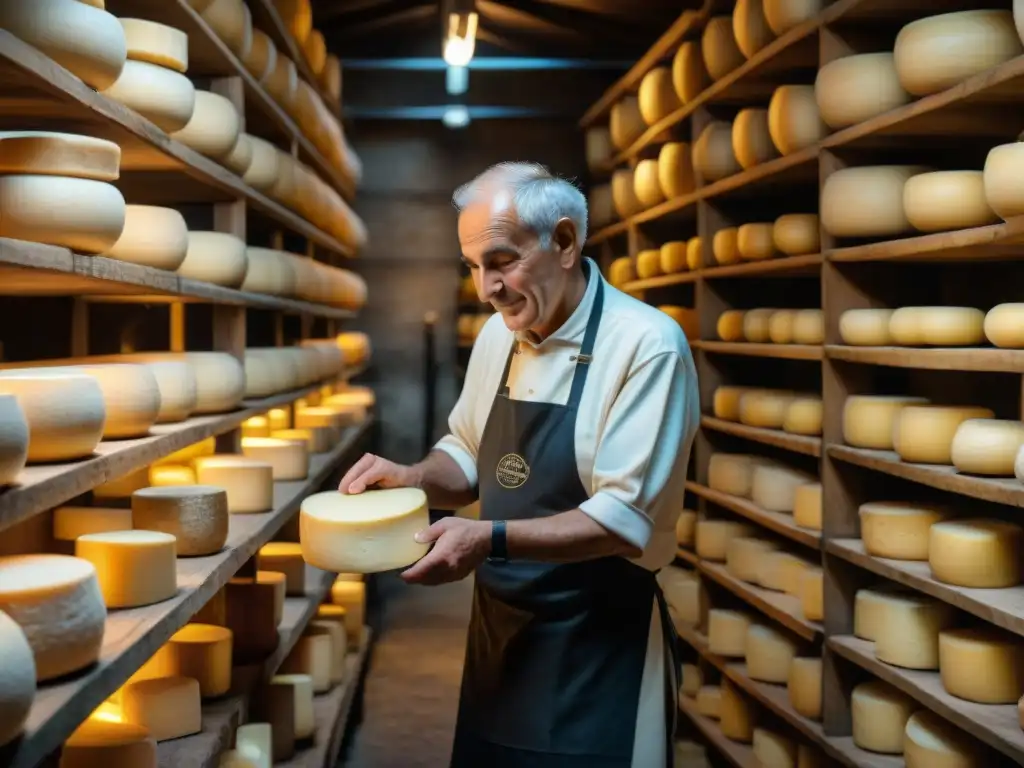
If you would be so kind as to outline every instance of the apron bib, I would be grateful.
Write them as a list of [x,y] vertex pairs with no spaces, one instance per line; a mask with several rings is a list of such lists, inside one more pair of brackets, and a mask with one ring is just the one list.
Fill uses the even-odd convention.
[[[453,756],[451,768],[631,768],[637,712],[654,602],[660,610],[668,665],[665,682],[666,745],[667,767],[672,764],[678,666],[675,632],[654,573],[620,557],[608,557],[579,563],[555,564],[532,561],[487,561],[477,569]],[[506,384],[516,344],[514,340],[481,440],[478,462],[481,520],[519,520],[555,515],[580,506],[589,496],[578,474],[575,446],[576,417],[603,308],[603,284],[598,276],[597,291],[576,365],[569,401],[564,405],[511,400]]]

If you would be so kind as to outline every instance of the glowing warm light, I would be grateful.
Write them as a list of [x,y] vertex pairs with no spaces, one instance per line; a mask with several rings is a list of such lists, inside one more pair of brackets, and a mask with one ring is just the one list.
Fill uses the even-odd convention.
[[123,716],[120,707],[115,703],[108,700],[99,706],[89,717],[89,719],[98,721],[118,723],[123,722]]
[[448,32],[444,42],[443,57],[446,63],[453,67],[464,67],[468,65],[473,56],[475,47],[475,38],[478,21],[478,15],[473,12],[467,14],[451,13],[449,17]]

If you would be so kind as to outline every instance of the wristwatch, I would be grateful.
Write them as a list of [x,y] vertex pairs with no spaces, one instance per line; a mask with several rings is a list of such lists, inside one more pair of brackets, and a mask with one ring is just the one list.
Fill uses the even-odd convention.
[[507,562],[507,556],[506,521],[492,521],[491,544],[491,552],[488,559],[497,562]]

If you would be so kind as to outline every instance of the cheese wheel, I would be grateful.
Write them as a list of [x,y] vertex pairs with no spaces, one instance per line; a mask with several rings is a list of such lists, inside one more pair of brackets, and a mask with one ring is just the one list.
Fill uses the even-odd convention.
[[815,253],[820,249],[819,230],[819,223],[817,215],[811,214],[786,214],[778,218],[774,223],[772,233],[773,243],[776,249],[787,255],[791,256]]
[[876,640],[883,618],[887,595],[905,593],[906,589],[893,585],[885,585],[880,587],[868,589],[866,588],[858,589],[855,595],[854,618],[854,635],[862,639],[872,641]]
[[700,715],[714,719],[719,719],[721,708],[721,686],[702,685],[696,695],[696,709]]
[[939,635],[939,665],[942,684],[946,692],[961,699],[982,704],[1016,704],[1024,691],[1024,646],[1018,638],[994,627],[980,626],[972,628],[946,629]]
[[172,271],[176,270],[186,258],[188,246],[188,230],[183,216],[176,209],[141,205],[126,205],[124,225],[120,236],[114,244],[102,255],[122,261]]
[[967,346],[981,344],[984,338],[984,312],[972,307],[956,307],[936,306],[934,307],[905,307],[895,310],[890,320],[889,331],[893,343],[911,346],[916,345],[947,346]]
[[251,45],[252,35],[252,20],[248,6],[241,0],[211,0],[201,12],[202,18],[213,30],[218,36],[236,55],[242,58],[246,56]]
[[785,631],[764,625],[752,624],[748,627],[745,644],[745,656],[748,676],[755,680],[768,683],[783,684],[787,683],[790,667],[799,648],[800,642]]
[[824,586],[822,569],[816,566],[809,566],[802,569],[799,574],[799,596],[801,603],[801,608],[805,618],[809,621],[820,622],[824,620]]
[[673,58],[672,67],[672,80],[674,89],[682,104],[686,104],[698,97],[704,90],[710,82],[704,62],[701,43],[697,41],[687,41],[680,46]]
[[939,716],[927,710],[917,710],[906,722],[903,745],[903,752],[907,768],[984,768],[1000,763],[1000,756],[980,742]]
[[181,277],[203,281],[232,288],[236,288],[242,285],[248,265],[245,242],[233,235],[219,232],[190,231],[188,235],[188,248],[185,258],[176,271]]
[[609,127],[604,126],[595,126],[585,130],[585,152],[588,168],[593,171],[610,162],[615,153],[611,140]]
[[53,510],[53,539],[60,541],[73,541],[80,536],[93,533],[130,530],[132,525],[131,509],[65,506]]
[[751,496],[752,501],[759,506],[770,511],[792,513],[794,505],[796,488],[804,484],[814,482],[815,478],[806,472],[779,465],[761,465],[754,468],[752,477]]
[[269,723],[254,723],[250,722],[237,728],[235,732],[236,751],[241,754],[244,758],[253,762],[254,768],[271,768],[273,757],[273,725]]
[[814,18],[821,10],[824,4],[823,0],[763,0],[763,6],[765,18],[769,27],[775,34],[780,36],[791,29]]
[[200,457],[211,456],[215,453],[216,447],[216,438],[210,437],[194,443],[154,461],[154,466],[166,464],[174,464],[189,463]]
[[949,511],[940,507],[902,502],[874,502],[861,504],[858,511],[862,537],[867,553],[875,556],[901,560],[924,561],[928,559],[929,533],[931,525],[949,517]]
[[269,463],[238,455],[219,455],[215,456],[200,457],[195,460],[196,481],[205,486],[213,486],[223,488],[227,497],[228,510],[230,514],[241,514],[266,512],[274,507],[273,490],[273,468]]
[[1024,348],[1024,304],[1018,303],[1004,303],[996,306],[986,314],[983,326],[984,333],[989,342],[998,347],[1015,349]]
[[822,530],[822,487],[820,483],[808,483],[797,486],[794,495],[794,506],[793,511],[794,521],[797,526],[814,530]]
[[168,485],[141,489],[133,492],[131,516],[133,528],[154,531],[160,531],[175,536],[177,543],[177,553],[178,557],[211,555],[220,551],[227,541],[228,531],[228,499],[226,491],[219,487],[202,485],[180,486]]
[[796,768],[797,750],[797,743],[791,738],[780,733],[760,728],[754,728],[752,739],[752,751],[761,768]]
[[1021,583],[1021,548],[1024,543],[1024,531],[1017,525],[993,519],[964,519],[960,520],[946,520],[934,523],[929,530],[928,561],[933,577],[942,582],[968,588],[1009,588]]
[[186,76],[167,68],[143,61],[127,61],[118,79],[101,93],[133,110],[149,120],[161,129],[170,133],[183,129],[191,120],[196,109],[198,93],[191,81]]
[[690,270],[697,270],[703,267],[704,263],[704,259],[702,247],[702,239],[699,237],[694,237],[687,241],[687,265]]
[[956,621],[955,609],[951,606],[924,595],[912,594],[888,594],[881,597],[881,619],[875,641],[875,656],[880,660],[899,667],[923,670],[935,670],[939,668],[938,647],[938,637],[941,630],[951,627]]
[[633,260],[627,256],[614,259],[609,266],[608,273],[608,279],[611,284],[616,287],[620,287],[636,279],[637,277]]
[[[279,50],[274,62],[274,68],[262,82],[265,88],[272,98],[287,111],[292,111],[295,102],[299,91],[299,81],[297,68],[293,60]],[[290,155],[282,155],[282,163],[288,162]]]
[[648,126],[652,126],[664,119],[682,106],[673,86],[671,69],[666,66],[657,66],[652,69],[643,77],[638,92],[638,102],[639,110],[643,120]]
[[180,30],[150,21],[132,18],[119,18],[124,31],[127,44],[127,59],[147,62],[183,73],[188,70],[188,36]]
[[329,682],[332,687],[344,681],[346,669],[345,663],[347,648],[347,640],[343,622],[314,620],[310,622],[306,631],[308,635],[315,636],[326,635],[329,641],[330,653],[330,675]]
[[644,159],[639,162],[633,172],[634,192],[637,201],[646,209],[665,201],[665,197],[660,183],[658,161],[657,159]]
[[851,701],[852,736],[855,745],[870,752],[898,755],[903,753],[904,729],[909,719],[918,706],[914,700],[881,680],[858,684],[852,691]]
[[931,16],[913,21],[902,27],[896,38],[893,49],[896,69],[902,86],[907,92],[916,96],[923,96],[950,88],[966,79],[1023,53],[1024,49],[1015,29],[1012,10],[970,10]]
[[322,74],[325,68],[326,64],[327,51],[324,36],[319,30],[313,29],[310,34],[305,43],[303,49],[313,73],[318,76]]
[[722,453],[718,452],[712,454],[709,460],[708,473],[708,487],[714,490],[741,497],[748,498],[751,493],[753,478],[753,473],[756,466],[763,464],[772,464],[770,460],[751,455]]
[[734,37],[738,47],[744,56],[748,59],[752,58],[758,51],[766,46],[773,38],[773,34],[767,23],[764,12],[762,0],[737,0],[732,17]]
[[612,197],[615,210],[620,218],[625,219],[643,210],[643,205],[636,196],[634,182],[634,173],[632,169],[618,169],[612,173],[611,182]]
[[241,130],[240,116],[233,103],[225,97],[208,91],[198,90],[195,95],[195,108],[192,116],[186,125],[171,134],[174,139],[203,154],[216,159],[222,159],[230,154],[238,140]]
[[27,461],[29,442],[29,428],[24,412],[13,394],[0,394],[0,487],[14,483]]
[[824,312],[819,309],[803,309],[797,311],[793,321],[793,338],[795,343],[800,344],[815,345],[822,344],[824,340]]
[[667,142],[662,146],[658,156],[658,177],[664,198],[671,199],[692,194],[695,189],[695,182],[691,144],[684,142]]
[[737,173],[742,169],[734,153],[732,143],[732,128],[728,122],[713,120],[706,126],[692,146],[692,165],[705,182],[713,182]]
[[701,40],[701,51],[705,68],[712,81],[720,79],[743,63],[744,57],[737,43],[733,30],[732,18],[728,16],[717,16],[710,19],[706,24]]
[[731,421],[738,421],[740,417],[740,404],[742,396],[753,388],[723,385],[716,389],[713,396],[713,413],[715,417]]
[[883,237],[903,234],[912,228],[903,207],[903,192],[906,181],[914,175],[930,172],[931,168],[909,165],[847,167],[829,175],[823,185],[821,195],[821,220],[823,229],[835,237]]
[[741,521],[704,519],[697,522],[695,550],[698,556],[702,559],[722,562],[726,560],[729,542],[734,538],[751,536],[756,529],[751,525]]
[[762,566],[762,560],[764,555],[777,549],[777,544],[771,541],[754,537],[739,536],[731,538],[727,543],[726,562],[726,567],[729,573],[739,579],[752,583],[756,583]]
[[[15,397],[28,429],[27,458],[28,463],[65,461],[89,456],[94,452],[102,437],[106,416],[106,408],[103,393],[95,377],[64,369],[51,369],[0,372],[0,390]],[[20,431],[14,435],[19,440]]]
[[306,565],[302,546],[294,542],[269,542],[259,550],[259,566],[262,570],[279,572],[285,574],[286,580],[286,593],[291,596],[303,596],[305,592]]
[[305,480],[309,473],[309,454],[305,441],[297,440],[282,440],[277,438],[243,437],[241,443],[242,452],[245,457],[268,464],[272,467],[273,479],[277,481],[286,481]]
[[251,138],[248,134],[240,133],[234,146],[230,152],[222,161],[224,165],[238,175],[243,177],[251,165],[253,158],[253,146]]
[[771,139],[775,146],[782,155],[788,155],[813,145],[822,140],[827,134],[827,129],[820,117],[814,95],[814,87],[809,85],[785,85],[776,89],[770,101],[768,109],[768,127]]
[[723,679],[721,685],[721,694],[719,723],[723,735],[732,740],[747,743],[752,742],[753,732],[753,723],[757,714],[756,705],[742,695],[739,691],[730,681]]
[[680,694],[689,697],[695,697],[703,683],[703,676],[700,668],[695,665],[689,664],[681,664],[681,676],[682,682],[680,688]]
[[1019,192],[1017,184],[1024,164],[1024,144],[1018,142],[995,147],[988,152],[984,168],[984,181],[986,201],[989,205],[1001,218],[1006,219],[1024,213],[1024,196]]
[[178,630],[147,664],[156,677],[179,676],[192,678],[198,680],[202,698],[211,698],[223,695],[229,690],[231,681],[232,632],[224,627],[198,623],[190,623]]
[[[366,573],[383,571],[410,565],[426,553],[430,545],[417,543],[415,534],[430,525],[425,493],[416,488],[395,488],[383,490],[373,490],[355,495],[327,492],[313,495],[304,500],[300,508],[300,527],[303,558],[310,564],[327,570]],[[512,487],[523,481],[514,479],[514,467],[498,469],[508,473],[508,482]]]
[[[296,273],[286,253],[272,249],[248,247],[246,251],[248,265],[245,278],[239,290],[272,295],[290,295],[295,292],[296,282]],[[336,352],[336,347],[332,344]]]
[[0,651],[5,661],[0,677],[0,747],[7,745],[20,735],[32,706],[36,689],[36,673],[32,650],[22,629],[8,616],[0,610]]
[[611,107],[609,125],[612,144],[621,151],[628,149],[644,132],[646,128],[640,109],[639,100],[636,96],[626,96]]
[[328,692],[332,686],[331,678],[333,655],[333,650],[330,636],[325,634],[313,635],[306,634],[300,637],[294,648],[282,664],[280,670],[282,674],[297,674],[308,675],[313,681],[313,694]]
[[340,574],[331,588],[331,602],[346,609],[345,624],[350,649],[355,650],[362,646],[366,595],[366,584],[360,581],[352,581]]
[[894,54],[887,51],[846,56],[821,65],[815,80],[815,97],[822,120],[831,128],[838,129],[861,123],[905,104],[911,100],[911,96],[906,92],[900,82],[896,69]]
[[741,395],[739,406],[739,421],[746,425],[755,427],[777,429],[782,426],[789,405],[792,401],[793,397],[792,393],[755,389]]
[[281,157],[274,146],[265,140],[255,136],[250,136],[250,142],[252,146],[252,161],[243,176],[243,181],[247,184],[262,192],[266,192],[273,186],[279,175],[281,161]]
[[23,240],[64,247],[84,253],[101,253],[109,249],[120,237],[125,222],[125,201],[117,188],[107,183],[85,179],[39,175],[0,175],[0,209],[4,214],[0,222],[0,237]]
[[100,181],[113,181],[119,178],[121,151],[119,145],[106,140],[83,135],[42,131],[0,131],[0,173],[62,176]]
[[244,66],[255,79],[262,84],[276,68],[277,51],[276,47],[267,34],[259,29],[253,28],[249,51],[242,59]]
[[127,684],[120,691],[121,714],[124,722],[147,729],[151,737],[158,742],[188,736],[202,731],[202,713],[200,687],[197,680],[185,677],[166,677],[138,681]]
[[948,465],[952,463],[951,452],[952,441],[961,423],[969,419],[993,419],[995,414],[989,409],[978,407],[924,405],[911,405],[901,409],[894,423],[894,449],[905,462]]
[[983,171],[943,171],[921,174],[908,180],[904,187],[904,207],[908,220],[913,227],[924,232],[934,232],[983,226],[997,222],[999,218],[989,206],[985,198]]
[[743,319],[743,334],[746,341],[753,343],[766,343],[770,341],[769,332],[769,322],[772,315],[777,311],[771,308],[761,308],[745,311]]
[[0,558],[0,612],[5,613],[21,627],[33,653],[37,681],[41,682],[75,672],[94,663],[99,658],[105,626],[106,612],[95,568],[92,563],[79,558],[56,555],[40,554],[5,557]]
[[785,551],[773,551],[766,554],[760,561],[757,583],[764,588],[779,592],[783,592],[795,596],[799,595],[801,575],[811,564],[797,556]]
[[889,331],[889,324],[894,311],[890,309],[867,308],[847,310],[840,315],[839,322],[839,333],[844,344],[856,346],[886,346],[891,345],[893,341]]
[[902,408],[908,405],[923,404],[927,402],[924,398],[901,396],[856,395],[847,397],[843,407],[843,440],[853,447],[887,450],[893,450],[893,436],[894,426]]
[[174,596],[177,592],[176,541],[172,534],[143,530],[126,530],[87,534],[78,537],[75,542],[75,556],[91,563],[96,571],[102,597],[107,608],[132,608],[161,602]]
[[324,428],[317,428],[290,429],[283,429],[271,430],[269,437],[284,440],[300,440],[305,442],[309,452],[314,454],[328,452],[334,445],[334,440],[331,430]]
[[769,129],[767,109],[753,108],[745,108],[739,112],[733,122],[731,138],[734,157],[744,170],[777,157],[779,153],[772,141]]
[[66,740],[61,749],[59,768],[90,768],[97,765],[111,766],[111,768],[156,768],[158,764],[156,742],[147,728],[129,723],[103,719],[99,717],[89,717]]
[[346,656],[349,645],[347,637],[346,621],[347,611],[344,607],[331,604],[321,604],[317,610],[317,617],[318,621],[324,624],[332,624],[339,628],[340,636],[340,643],[335,643],[332,635],[332,643],[336,645],[336,650],[341,656],[343,660]]
[[686,243],[683,241],[672,241],[663,244],[659,251],[659,266],[662,273],[667,274],[672,274],[682,272],[687,270],[688,266],[686,262]]
[[0,8],[0,27],[34,47],[92,87],[98,89],[105,88],[117,80],[127,59],[127,46],[123,29],[115,16],[103,10],[71,0],[33,0],[27,3],[5,1]]
[[735,342],[743,340],[744,319],[746,312],[742,310],[728,310],[720,315],[716,324],[716,333],[721,340],[729,342]]
[[1024,442],[1024,424],[1019,421],[973,418],[961,422],[954,435],[950,451],[952,463],[960,472],[985,476],[1010,477],[1014,475],[1015,460]]
[[740,226],[737,231],[737,245],[741,258],[748,260],[763,260],[768,259],[775,255],[775,249],[773,236],[774,226],[769,223],[749,223]]
[[738,263],[741,259],[740,253],[738,247],[738,229],[734,227],[729,227],[718,230],[714,233],[712,244],[712,252],[717,264],[721,265],[725,265]]
[[711,653],[724,657],[737,658],[744,658],[746,651],[746,638],[748,630],[753,623],[752,615],[739,611],[713,608],[708,611],[708,647]]
[[790,402],[787,408],[782,426],[783,431],[793,434],[816,436],[822,434],[823,416],[823,405],[821,397],[795,397]]
[[[269,697],[272,701],[278,700],[282,716],[286,711],[290,716],[294,739],[300,740],[312,737],[315,732],[314,701],[313,681],[309,675],[297,674],[286,675],[280,674],[272,677],[270,683],[271,693]],[[274,689],[285,691],[281,700],[274,693]]]

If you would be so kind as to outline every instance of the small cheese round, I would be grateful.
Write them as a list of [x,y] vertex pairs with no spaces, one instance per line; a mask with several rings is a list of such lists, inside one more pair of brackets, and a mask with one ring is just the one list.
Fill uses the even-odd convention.
[[744,62],[744,56],[738,46],[733,30],[732,18],[728,16],[717,16],[710,19],[706,24],[701,40],[701,50],[705,68],[712,80],[719,80]]
[[698,236],[692,238],[687,241],[687,265],[690,270],[697,270],[703,267],[704,263],[704,259],[702,242],[702,238]]
[[769,27],[776,35],[780,36],[791,29],[814,18],[821,10],[824,4],[824,0],[763,0],[764,15]]
[[913,712],[918,709],[917,702],[886,683],[877,680],[859,684],[853,690],[851,698],[852,735],[855,746],[875,753],[898,755],[903,753],[904,729]]
[[131,509],[65,506],[53,510],[53,538],[58,541],[73,541],[79,537],[86,534],[129,530],[133,528]]
[[177,556],[206,556],[219,552],[226,542],[228,533],[228,501],[226,491],[219,487],[198,485],[182,486],[166,486],[140,489],[132,494],[132,523],[134,528],[167,533],[177,537]]
[[775,220],[773,227],[773,241],[776,248],[786,255],[792,256],[816,253],[820,248],[819,221],[818,216],[814,214],[786,214]]
[[[239,57],[244,58],[251,47],[252,31],[252,21],[250,9],[242,0],[203,0],[204,7],[201,13],[203,19],[226,45]],[[300,46],[306,41],[306,35],[298,39]]]
[[861,529],[861,536],[867,553],[875,556],[900,560],[923,561],[928,560],[930,526],[949,517],[951,512],[941,507],[904,502],[869,502],[861,505],[858,511]]
[[814,87],[810,85],[784,85],[775,90],[768,107],[769,132],[773,143],[782,155],[788,155],[815,144],[827,135],[827,129],[820,117],[814,95]]
[[712,685],[702,685],[698,691],[696,697],[696,708],[699,714],[716,720],[720,717],[721,705],[721,687]]
[[664,274],[673,274],[686,271],[688,268],[686,261],[686,241],[671,241],[663,244],[659,250],[659,265],[660,271]]
[[740,226],[737,231],[737,245],[741,258],[745,260],[765,260],[773,257],[776,252],[774,240],[774,225],[770,223],[749,223]]
[[983,171],[966,170],[962,171],[940,171],[920,174],[908,179],[904,187],[903,205],[909,222],[915,228],[923,232],[935,232],[984,226],[998,222],[999,218],[989,206],[985,198]]
[[233,103],[225,97],[208,91],[198,90],[195,95],[195,106],[192,117],[186,125],[172,133],[172,138],[203,154],[216,159],[222,159],[230,154],[238,140],[241,130],[240,116]]
[[961,699],[982,704],[1016,704],[1024,687],[1024,645],[1018,637],[989,626],[979,626],[972,628],[949,629],[941,632],[939,638],[939,667],[942,684],[946,692]]
[[685,509],[680,512],[675,528],[677,544],[682,547],[691,548],[694,546],[696,538],[696,529],[698,513],[694,511]]
[[683,664],[681,667],[681,676],[682,682],[680,686],[680,693],[685,696],[692,697],[696,696],[703,682],[703,674],[698,666],[690,664]]
[[305,480],[309,472],[309,454],[305,441],[295,440],[284,440],[266,437],[243,437],[241,444],[243,455],[251,459],[272,465],[274,481]]
[[769,540],[753,537],[740,536],[731,538],[727,543],[726,562],[726,568],[729,573],[737,578],[750,583],[756,583],[761,569],[763,556],[779,548],[777,544]]
[[763,728],[754,728],[752,739],[752,751],[758,763],[761,768],[796,768],[797,750],[797,742],[792,738],[777,732],[767,730]]
[[744,338],[747,342],[756,343],[766,343],[770,341],[769,332],[769,321],[771,316],[776,310],[772,308],[759,308],[746,311],[743,317],[743,332]]
[[75,542],[75,556],[91,563],[95,567],[103,599],[107,608],[133,608],[157,603],[171,598],[177,593],[176,538],[168,533],[143,530],[129,530],[87,534],[78,537]]
[[800,647],[799,641],[788,633],[770,626],[755,624],[751,624],[747,631],[745,645],[745,656],[748,674],[752,679],[769,683],[784,684],[788,681],[790,667]]
[[844,344],[855,346],[887,346],[893,343],[889,330],[890,320],[895,310],[878,308],[848,309],[839,316],[839,333]]
[[746,743],[752,742],[753,734],[753,724],[757,715],[756,705],[740,693],[731,681],[724,679],[721,682],[721,694],[719,723],[722,734],[731,740]]
[[129,723],[97,717],[89,717],[67,738],[61,749],[59,768],[87,768],[98,765],[123,766],[134,768],[154,768],[158,765],[156,741],[147,728]]
[[[40,369],[9,370],[0,372],[0,390],[15,397],[28,429],[27,459],[28,463],[65,461],[91,456],[102,438],[106,417],[105,395],[95,377],[70,369]],[[53,403],[61,403],[62,408],[54,408]]]
[[301,545],[295,542],[275,541],[264,545],[259,551],[259,566],[261,570],[283,573],[286,578],[286,594],[292,596],[301,596],[305,594],[305,584],[306,566]]
[[119,178],[121,150],[117,144],[106,140],[83,135],[40,131],[0,131],[0,173],[62,176],[100,181],[114,181]]
[[673,86],[671,69],[666,66],[656,66],[643,77],[638,92],[638,102],[640,114],[647,126],[651,126],[667,117],[682,106]]
[[1017,349],[1024,348],[1024,303],[1004,303],[994,307],[986,314],[983,327],[985,336],[995,347]]
[[331,600],[334,605],[340,606],[346,609],[345,621],[347,634],[351,649],[360,648],[362,644],[366,594],[366,586],[364,582],[351,580],[351,574],[340,574],[332,586],[331,593]]
[[171,208],[128,204],[125,208],[125,221],[120,237],[103,255],[118,260],[171,271],[176,270],[186,258],[188,246],[188,231],[186,223],[181,213]]
[[715,120],[708,124],[694,143],[692,149],[692,166],[701,175],[703,182],[713,182],[739,172],[741,168],[732,147],[732,128],[728,122]]
[[720,340],[730,342],[743,341],[744,318],[746,313],[744,310],[727,310],[720,315],[716,323],[716,332]]
[[930,710],[919,709],[907,720],[904,733],[903,752],[907,768],[987,768],[1000,762],[998,755],[983,744]]
[[158,677],[177,676],[193,678],[199,681],[201,695],[204,699],[220,696],[229,691],[231,680],[232,634],[230,629],[209,624],[191,623],[179,629],[157,653],[159,657],[156,664],[161,673]]
[[788,433],[811,436],[816,436],[822,434],[823,416],[823,403],[820,397],[805,396],[796,397],[789,403],[782,426],[783,430]]
[[1024,423],[1017,421],[990,419],[969,419],[960,423],[954,435],[950,451],[953,465],[961,472],[985,476],[1008,477],[1014,476],[1015,459],[1024,443]]
[[155,22],[133,18],[118,18],[125,32],[128,59],[147,62],[182,73],[188,70],[188,36],[183,31]]
[[822,527],[822,487],[820,483],[808,483],[797,486],[794,495],[794,502],[793,511],[794,521],[797,526],[820,531]]
[[615,211],[621,219],[626,219],[643,210],[644,206],[635,195],[634,174],[633,169],[618,169],[612,173],[611,182],[612,197]]
[[227,496],[228,512],[232,514],[261,513],[274,508],[273,493],[273,467],[265,462],[233,454],[200,457],[195,460],[196,481],[203,485],[223,488]]
[[331,686],[333,651],[330,635],[325,634],[304,634],[299,639],[291,652],[282,663],[280,670],[282,674],[298,674],[309,675],[313,682],[314,694],[328,692]]
[[639,252],[636,258],[635,271],[639,279],[647,279],[661,275],[660,251],[655,249],[648,249]]
[[135,111],[165,131],[171,133],[183,129],[193,117],[197,102],[197,92],[191,80],[186,76],[167,68],[143,61],[127,61],[118,79],[100,93]]
[[610,264],[608,270],[608,280],[614,287],[619,287],[636,279],[637,277],[633,260],[627,256],[615,258]]
[[188,235],[189,244],[186,256],[177,269],[177,273],[183,277],[229,287],[236,288],[242,285],[248,265],[245,242],[236,236],[226,233],[207,231],[190,231]]
[[698,97],[708,85],[709,77],[704,62],[700,41],[685,41],[679,48],[673,58],[672,67],[672,77],[673,87],[682,104],[686,104]]
[[906,233],[911,227],[903,207],[903,194],[905,183],[912,176],[933,170],[924,166],[902,165],[847,167],[829,175],[824,181],[820,198],[821,220],[823,229],[835,237],[877,237],[894,236]]
[[161,677],[127,683],[120,691],[121,713],[124,722],[145,728],[153,739],[158,742],[185,737],[200,732],[202,728],[202,713],[200,687],[197,680],[186,677]]
[[801,608],[805,618],[809,621],[820,622],[824,620],[824,587],[823,570],[816,566],[807,566],[800,571],[799,580],[799,596],[801,603]]
[[933,577],[940,581],[957,586],[973,588],[1009,588],[1021,583],[1021,548],[1024,544],[1024,531],[1017,525],[993,519],[943,520],[932,525],[929,532],[928,559]]
[[748,523],[730,520],[705,519],[697,521],[696,528],[695,550],[699,558],[721,562],[727,559],[728,546],[730,541],[735,538],[753,535],[754,527]]
[[737,114],[732,125],[732,146],[735,159],[744,170],[777,157],[779,153],[772,141],[768,123],[768,110],[759,108],[745,108]]
[[773,34],[766,20],[762,0],[737,0],[733,13],[733,32],[738,47],[745,57],[749,59],[773,39]]
[[633,173],[634,193],[637,200],[644,209],[649,208],[664,202],[665,198],[659,179],[659,165],[657,159],[644,159],[639,162],[635,168]]
[[667,142],[662,147],[658,156],[658,177],[664,198],[671,199],[693,194],[695,188],[695,180],[692,156],[692,148],[690,144],[685,142]]
[[969,419],[993,419],[995,414],[988,408],[964,406],[909,405],[901,409],[894,423],[893,441],[895,450],[903,461],[914,463],[939,464],[948,465],[952,463],[951,452],[952,441],[961,423]]
[[822,659],[810,657],[794,657],[788,671],[787,686],[788,694],[791,704],[796,712],[805,717],[815,720],[820,720],[822,715]]
[[908,103],[912,97],[902,88],[896,69],[893,52],[878,52],[846,56],[821,65],[815,80],[815,97],[823,121],[832,129],[839,129],[860,123]]
[[896,67],[901,84],[907,92],[916,96],[923,96],[950,88],[968,78],[1021,54],[1024,50],[1014,24],[1012,10],[970,10],[929,16],[909,23],[902,27],[896,38],[893,49]]
[[726,609],[713,608],[708,611],[707,621],[708,631],[708,647],[711,653],[725,657],[742,658],[746,655],[746,641],[747,631],[753,623],[752,615],[744,612]]
[[741,395],[739,405],[739,421],[747,426],[776,429],[781,428],[788,408],[793,399],[793,393],[770,390],[754,389]]
[[814,482],[815,478],[807,472],[779,465],[762,465],[754,468],[752,477],[751,500],[761,508],[777,512],[792,513],[795,501],[795,491],[798,486]]
[[606,126],[595,126],[588,129],[585,133],[585,152],[587,164],[590,170],[596,170],[611,160],[615,153],[611,142],[610,129]]
[[984,314],[981,310],[971,307],[930,306],[932,307],[905,307],[895,310],[890,320],[889,333],[894,344],[913,346],[970,346],[982,343],[984,336]]
[[753,389],[749,387],[723,385],[716,389],[713,396],[713,415],[718,418],[731,421],[738,421],[740,417],[740,403],[743,395]]
[[240,133],[236,142],[229,154],[222,159],[223,164],[239,176],[244,176],[253,162],[253,145],[251,137],[248,134]]
[[760,570],[758,574],[758,584],[767,589],[788,594],[795,596],[799,596],[802,573],[812,564],[798,556],[784,551],[774,551],[766,554],[760,561]]
[[741,259],[738,247],[738,229],[734,227],[729,227],[718,230],[714,233],[712,244],[712,252],[717,264],[721,265],[725,265],[738,263]]
[[922,670],[937,670],[939,665],[938,650],[938,636],[940,631],[954,625],[957,614],[952,606],[929,597],[917,594],[888,594],[881,597],[881,619],[875,641],[875,656],[880,660],[899,667]]
[[752,490],[753,472],[755,467],[761,464],[772,464],[770,460],[761,457],[745,454],[735,454],[716,452],[709,458],[708,475],[708,487],[714,490],[748,499]]
[[843,407],[843,438],[846,443],[854,447],[887,450],[893,450],[893,429],[901,409],[908,405],[923,404],[927,402],[924,398],[901,396],[856,395],[847,397]]
[[907,592],[904,588],[888,584],[883,586],[869,589],[865,588],[859,589],[855,594],[854,617],[854,635],[859,638],[872,641],[876,640],[883,617],[887,596],[893,594],[901,594]]
[[639,100],[637,96],[626,96],[611,107],[610,115],[610,134],[613,145],[620,151],[625,151],[643,134],[646,128],[640,109]]
[[703,622],[703,612],[708,600],[700,579],[694,572],[670,564],[659,572],[657,579],[663,591],[674,621],[685,625],[696,626]]
[[824,342],[824,312],[819,309],[802,309],[797,311],[793,321],[793,343],[809,345],[818,345]]

